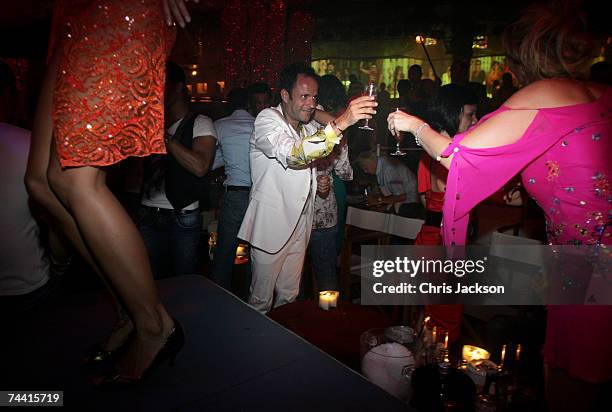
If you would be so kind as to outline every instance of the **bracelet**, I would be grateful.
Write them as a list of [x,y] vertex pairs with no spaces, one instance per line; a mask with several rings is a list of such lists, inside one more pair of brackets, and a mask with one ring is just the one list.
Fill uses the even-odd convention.
[[420,136],[422,132],[425,127],[430,127],[427,123],[423,122],[417,129],[415,133],[414,134],[415,142],[418,146],[422,146],[421,139],[420,141]]

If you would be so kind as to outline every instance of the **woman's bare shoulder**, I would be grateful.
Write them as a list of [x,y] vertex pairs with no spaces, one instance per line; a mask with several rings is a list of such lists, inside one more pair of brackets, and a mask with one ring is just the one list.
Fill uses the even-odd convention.
[[587,103],[597,98],[603,93],[605,86],[593,83],[590,83],[567,79],[549,79],[534,82],[518,91],[507,100],[504,105],[512,109],[530,109],[551,108],[560,107],[583,103]]
[[538,110],[506,110],[496,114],[472,129],[468,133],[462,141],[463,145],[474,148],[486,148],[497,147],[515,143],[525,132],[537,114]]

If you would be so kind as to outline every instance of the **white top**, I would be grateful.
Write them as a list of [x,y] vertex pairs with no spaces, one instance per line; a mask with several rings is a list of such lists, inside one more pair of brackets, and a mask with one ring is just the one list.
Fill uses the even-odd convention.
[[[173,208],[165,193],[165,182],[162,183],[159,191],[151,190],[150,197],[147,197],[147,190],[143,195],[141,204],[150,207],[156,207],[166,209],[173,209]],[[193,130],[193,138],[204,136],[212,136],[217,138],[217,134],[212,121],[209,117],[202,115],[198,115],[195,120]],[[166,130],[167,134],[174,136],[182,120],[182,117]],[[199,205],[197,201],[187,206],[182,210],[195,210]]]
[[[337,225],[338,215],[338,210],[333,181],[332,179],[329,195],[325,198],[321,198],[318,194],[315,198],[313,224],[312,229],[318,229],[330,228]],[[349,181],[353,179],[353,170],[348,158],[348,145],[345,144],[341,146],[339,155],[335,158],[335,154],[331,154],[333,161],[325,168],[321,168],[317,163],[317,175],[326,175],[330,177],[333,170],[339,178],[345,181]]]
[[30,212],[28,205],[28,195],[25,188],[24,179],[30,143],[30,133],[26,130],[4,123],[0,123],[0,181],[2,185],[0,192],[0,256],[0,296],[17,295],[22,295],[33,291],[44,285],[49,279],[49,263],[44,257],[44,251],[40,244],[38,227]]

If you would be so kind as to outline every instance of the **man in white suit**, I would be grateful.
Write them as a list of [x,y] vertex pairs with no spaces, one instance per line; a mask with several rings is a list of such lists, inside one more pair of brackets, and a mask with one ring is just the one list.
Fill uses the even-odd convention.
[[237,237],[249,242],[252,246],[251,255],[253,275],[250,289],[249,304],[264,314],[271,309],[275,294],[274,307],[294,301],[298,294],[302,267],[311,229],[316,188],[316,171],[309,166],[312,161],[329,155],[336,144],[340,142],[343,130],[362,119],[371,118],[377,104],[371,97],[366,96],[353,100],[345,112],[336,119],[329,114],[317,109],[318,78],[310,66],[294,64],[284,68],[281,74],[281,105],[263,110],[257,117],[250,143],[250,154],[252,187],[249,205]]

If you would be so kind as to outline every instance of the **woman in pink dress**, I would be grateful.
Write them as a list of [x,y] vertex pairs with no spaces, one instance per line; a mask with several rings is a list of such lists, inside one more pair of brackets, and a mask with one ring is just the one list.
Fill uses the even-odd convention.
[[[570,8],[537,6],[527,9],[521,19],[509,27],[504,36],[504,43],[512,69],[526,86],[511,97],[496,111],[482,118],[477,126],[451,140],[434,131],[420,119],[401,112],[390,113],[387,123],[392,134],[403,130],[413,133],[426,151],[449,170],[443,210],[443,238],[446,245],[464,245],[470,210],[501,187],[516,174],[521,172],[524,187],[545,212],[549,244],[563,244],[610,245],[612,197],[609,181],[612,171],[610,159],[612,140],[612,92],[609,87],[581,81],[591,61],[592,45],[580,13]],[[547,332],[544,351],[547,395],[550,410],[590,410],[597,397],[602,395],[600,384],[612,380],[612,359],[609,348],[612,337],[612,308],[608,306],[548,306]]]

